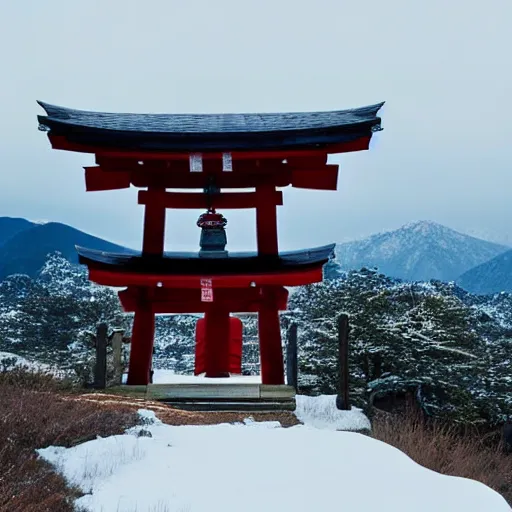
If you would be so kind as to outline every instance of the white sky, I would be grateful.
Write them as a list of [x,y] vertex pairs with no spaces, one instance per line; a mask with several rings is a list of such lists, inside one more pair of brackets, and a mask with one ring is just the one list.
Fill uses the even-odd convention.
[[[88,0],[84,3],[59,0],[0,0],[0,215],[59,221],[131,247],[140,247],[142,208],[136,204],[135,190],[85,194],[82,166],[92,164],[91,156],[51,150],[45,134],[37,131],[38,99],[70,107],[95,110],[146,112],[221,112],[326,110],[355,107],[386,100],[382,114],[384,131],[375,135],[372,150],[335,157],[341,164],[338,192],[321,192],[284,189],[285,206],[279,208],[280,247],[284,249],[307,247],[355,238],[415,220],[429,219],[477,236],[512,244],[512,151],[509,139],[512,114],[511,97],[512,4],[511,0],[385,0],[347,1],[229,0],[203,1],[185,0]],[[167,249],[198,248],[199,230],[194,223],[200,211],[168,213]],[[227,212],[229,249],[248,249],[255,246],[254,212]]]

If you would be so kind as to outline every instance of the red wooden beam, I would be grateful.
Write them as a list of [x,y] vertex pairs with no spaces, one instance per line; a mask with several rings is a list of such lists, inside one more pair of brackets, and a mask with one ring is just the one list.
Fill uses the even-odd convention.
[[[209,175],[205,176],[200,173],[179,173],[156,171],[146,172],[146,168],[133,171],[108,168],[101,166],[94,167],[84,167],[85,173],[86,191],[99,191],[116,190],[129,188],[131,184],[137,187],[186,188],[202,188],[207,184]],[[221,188],[246,188],[269,184],[279,187],[291,186],[299,188],[322,190],[336,190],[337,186],[338,170],[338,165],[326,165],[316,168],[297,168],[288,164],[273,175],[260,173],[256,174],[237,174],[231,173],[226,176],[216,175],[217,185]],[[205,208],[204,200],[200,198],[201,194],[195,194],[196,198],[191,198],[198,206],[167,206],[167,208]],[[217,208],[254,208],[256,204],[245,206],[234,201],[232,206],[224,205],[224,198],[217,197],[222,204],[216,205]],[[170,203],[176,201],[181,205],[183,198],[181,194],[175,194],[175,198],[169,199]],[[235,194],[231,194],[227,201],[233,201]],[[280,201],[277,205],[282,205],[282,196]],[[131,166],[126,166],[127,170]],[[185,203],[189,203],[188,199]]]
[[[138,195],[138,203],[144,205],[157,205],[164,208],[201,209],[207,208],[208,204],[206,195],[202,193],[188,193],[157,191],[140,191]],[[236,209],[253,208],[257,207],[261,198],[257,193],[251,192],[239,192],[235,193],[221,193],[211,196],[211,205],[216,208],[221,209]],[[265,196],[264,200],[275,205],[283,205],[283,197],[282,192],[273,190],[273,194],[269,194]]]
[[[183,301],[179,303],[171,302],[159,302],[153,303],[153,309],[156,314],[177,314],[204,313],[210,310],[210,303],[203,302],[199,301]],[[221,302],[229,311],[241,313],[251,313],[258,312],[261,306],[260,301],[243,301],[227,300]],[[127,304],[123,303],[122,305],[124,312],[133,312],[137,310],[132,307],[130,301]],[[286,310],[286,307],[279,309],[283,311]]]
[[131,177],[129,172],[108,173],[104,172],[102,168],[98,166],[99,167],[84,167],[85,171],[85,175],[86,191],[101,191],[123,189],[129,188],[131,184]]
[[291,158],[284,160],[266,159],[260,160],[239,160],[233,162],[233,173],[222,172],[221,162],[216,160],[205,160],[203,173],[189,173],[188,162],[178,160],[170,161],[152,160],[141,162],[132,159],[108,158],[97,156],[97,161],[100,165],[101,170],[107,174],[114,173],[130,173],[132,184],[138,187],[159,186],[165,188],[203,188],[214,174],[217,185],[221,188],[240,188],[255,187],[259,185],[273,185],[279,187],[291,185],[295,187],[323,190],[335,190],[337,185],[338,165],[326,165],[327,155],[321,154],[315,157]]
[[159,286],[174,288],[200,288],[200,281],[205,278],[212,279],[213,289],[220,288],[250,288],[254,282],[257,286],[299,286],[322,281],[322,265],[310,269],[276,273],[256,274],[222,275],[218,276],[192,275],[141,274],[133,272],[118,271],[89,267],[89,279],[101,285],[120,287],[137,286],[153,288]]
[[[149,160],[189,160],[189,153],[183,153],[148,151],[138,151],[122,150],[115,148],[105,148],[85,145],[69,142],[65,136],[50,135],[48,136],[53,148],[63,150],[86,153],[95,153],[102,156],[114,158],[133,158],[140,161]],[[256,151],[237,151],[231,152],[233,161],[239,159],[253,159],[279,158],[286,159],[292,157],[302,157],[317,156],[321,154],[337,154],[341,153],[365,150],[369,148],[371,136],[365,136],[349,142],[335,144],[316,149],[311,149]],[[222,159],[222,152],[203,152],[203,159],[215,158],[216,159]]]
[[[97,153],[96,158],[96,163],[101,166],[103,170],[107,171],[134,172],[151,173],[158,172],[177,174],[175,173],[190,174],[190,166],[188,160],[172,159],[163,159],[140,160],[128,157],[120,158],[110,158]],[[273,159],[245,159],[233,161],[233,172],[242,173],[258,173],[267,172],[272,174],[285,171],[289,166],[288,161],[284,162],[282,158],[275,158]],[[217,174],[220,176],[224,173],[223,169],[222,160],[217,158],[208,158],[203,161],[203,173],[208,174]],[[320,166],[326,163],[326,155],[315,158],[316,165],[310,165],[310,167]],[[308,159],[308,162],[313,160]]]
[[332,191],[337,190],[338,176],[338,165],[326,165],[322,168],[313,170],[305,169],[295,169],[292,171],[291,182],[292,187],[305,189],[328,190]]
[[[160,314],[167,313],[203,313],[209,310],[211,303],[202,302],[199,289],[154,288],[150,299],[153,311]],[[225,289],[215,289],[214,301],[222,302],[230,312],[258,312],[261,305],[262,299],[261,288],[249,288]],[[140,299],[141,290],[137,288],[129,288],[118,293],[123,309],[127,312],[132,312],[136,310]],[[276,300],[276,304],[279,310],[286,310],[287,306],[288,292],[284,287],[273,287]]]
[[[122,300],[149,300],[153,302],[163,301],[172,302],[179,302],[183,300],[200,300],[201,296],[200,287],[194,288],[179,289],[175,288],[157,287],[151,289],[134,287],[129,287],[117,293]],[[230,289],[232,288],[216,288],[214,297],[223,300],[231,298],[235,300],[260,300],[263,292],[261,287],[255,287]],[[280,300],[285,300],[288,296],[288,291],[282,286],[272,287],[272,293]]]
[[[191,173],[187,176],[169,173],[164,175],[155,173],[151,174],[136,173],[132,173],[131,182],[135,187],[144,188],[154,185],[159,185],[163,184],[165,188],[188,189],[202,189],[207,185],[210,176],[203,173]],[[285,187],[291,184],[291,171],[285,171],[274,175],[266,174],[252,174],[224,173],[225,176],[215,175],[215,181],[217,186],[222,189],[229,188],[254,188],[261,184],[271,184],[277,187]]]
[[294,156],[287,157],[287,166],[294,168],[308,168],[310,169],[322,167],[327,163],[328,157],[327,152],[319,154],[312,156],[302,156],[298,157]]

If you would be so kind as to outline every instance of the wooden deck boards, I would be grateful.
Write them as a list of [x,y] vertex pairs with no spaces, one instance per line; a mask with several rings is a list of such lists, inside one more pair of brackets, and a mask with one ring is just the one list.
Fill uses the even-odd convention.
[[171,384],[150,384],[146,386],[133,386],[125,385],[109,388],[107,392],[150,400],[161,401],[175,407],[189,410],[208,411],[262,411],[295,410],[295,388],[285,385],[267,385],[252,383],[224,383],[220,384],[210,383],[173,383]]

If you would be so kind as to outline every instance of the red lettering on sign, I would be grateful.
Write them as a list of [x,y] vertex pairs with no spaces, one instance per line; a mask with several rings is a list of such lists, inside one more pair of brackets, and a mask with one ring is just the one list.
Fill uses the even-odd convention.
[[213,302],[213,294],[212,281],[213,280],[205,278],[207,279],[202,279],[200,280],[201,290],[201,301],[204,302]]
[[201,301],[204,302],[213,302],[213,289],[211,288],[202,288],[201,291]]

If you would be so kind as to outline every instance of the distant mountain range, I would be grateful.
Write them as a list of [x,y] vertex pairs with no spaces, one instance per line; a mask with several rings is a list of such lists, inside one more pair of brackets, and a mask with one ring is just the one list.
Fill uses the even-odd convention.
[[473,293],[480,294],[490,294],[503,291],[512,292],[512,249],[499,255],[494,258],[479,265],[462,274],[457,282],[460,286]]
[[[501,269],[502,257],[511,248],[463,234],[436,223],[427,221],[421,221],[406,225],[397,230],[374,235],[362,240],[339,244],[336,249],[337,259],[342,269],[347,270],[365,267],[377,267],[379,271],[389,276],[410,281],[427,281],[433,279],[459,282],[459,278],[464,274],[465,278],[460,282],[464,281],[470,292],[480,287],[485,288],[484,283],[479,283],[479,275],[487,279],[490,273],[494,273]],[[471,269],[484,265],[491,260],[497,262],[490,272],[473,275]],[[492,292],[501,290],[499,279],[492,280],[492,285],[486,288]],[[510,283],[509,289],[512,290],[512,279]]]
[[124,248],[83,232],[64,224],[52,222],[43,224],[34,223],[21,218],[0,217],[0,280],[11,274],[26,274],[34,278],[45,263],[48,254],[59,251],[64,258],[72,263],[78,263],[78,258],[75,248],[75,244],[99,250],[122,252]]
[[8,240],[16,235],[21,232],[29,229],[36,226],[37,224],[21,218],[0,217],[0,247],[4,245]]
[[[469,236],[433,222],[421,221],[406,225],[397,230],[374,235],[362,240],[339,244],[336,249],[337,261],[343,270],[377,267],[382,274],[408,281],[428,281],[432,279],[455,282],[472,293],[489,294],[504,291],[512,292],[512,250],[508,247]],[[0,217],[0,281],[10,274],[26,274],[34,278],[43,266],[48,254],[58,252],[71,263],[78,263],[75,245],[104,251],[123,252],[124,248],[61,223],[52,222],[44,224],[32,222],[20,218]]]

